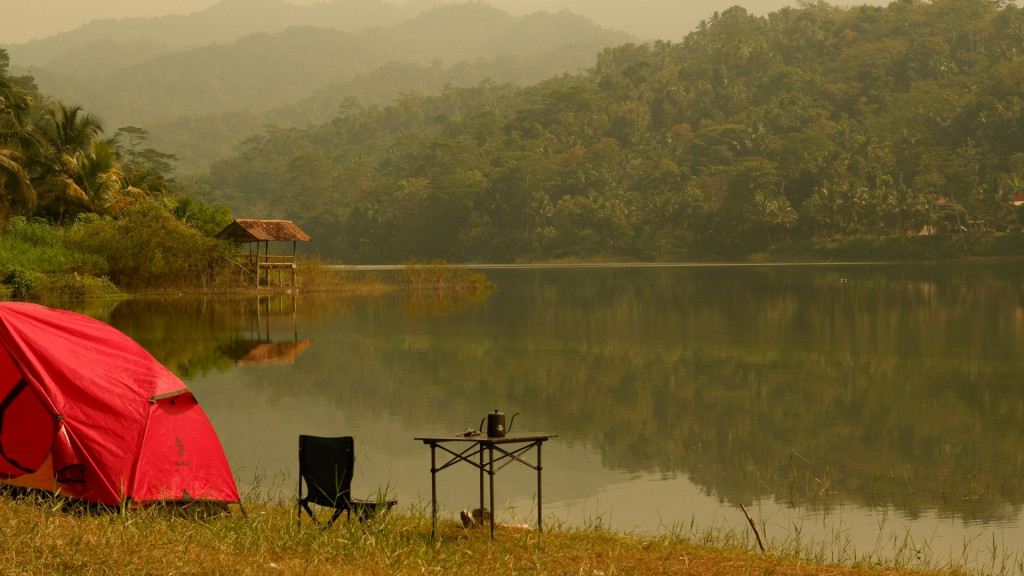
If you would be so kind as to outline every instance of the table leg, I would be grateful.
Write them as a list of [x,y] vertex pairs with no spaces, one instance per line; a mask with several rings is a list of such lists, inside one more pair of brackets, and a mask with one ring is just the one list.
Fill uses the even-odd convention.
[[479,508],[481,516],[481,520],[482,522],[485,508],[484,476],[486,469],[485,451],[484,451],[481,446],[480,451],[479,482]]
[[493,454],[494,450],[493,445],[488,447],[489,457],[490,495],[490,508],[491,512],[490,517],[490,529],[491,539],[494,540],[494,519],[496,515],[494,489],[494,458]]
[[437,468],[436,470],[435,444],[431,444],[431,478],[432,488],[431,495],[432,524],[431,539],[435,538],[436,534],[437,512],[436,478]]
[[542,477],[541,472],[542,468],[541,453],[542,442],[538,442],[536,445],[537,449],[537,497],[538,519],[538,531],[540,534],[543,530],[542,525],[542,520],[543,516],[542,511]]

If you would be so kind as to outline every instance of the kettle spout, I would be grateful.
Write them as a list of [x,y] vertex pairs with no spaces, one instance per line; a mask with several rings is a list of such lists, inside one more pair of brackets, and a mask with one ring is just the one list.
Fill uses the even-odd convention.
[[513,414],[506,429],[506,432],[510,433],[515,419],[519,414],[518,412],[514,414]]

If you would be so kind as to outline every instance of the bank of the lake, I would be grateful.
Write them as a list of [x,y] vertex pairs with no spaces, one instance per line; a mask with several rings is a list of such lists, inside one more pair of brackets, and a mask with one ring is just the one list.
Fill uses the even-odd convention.
[[986,233],[898,236],[861,236],[828,241],[822,240],[777,244],[749,257],[749,261],[788,261],[792,262],[815,261],[849,261],[853,262],[876,261],[904,261],[911,262],[955,260],[970,258],[1014,258],[1024,255],[1024,234],[1017,232]]
[[[223,294],[326,291],[364,295],[384,294],[395,291],[426,291],[438,293],[489,291],[493,286],[484,275],[434,262],[407,262],[393,270],[368,274],[333,268],[314,258],[298,258],[294,278],[272,275],[257,283],[252,272],[237,264],[230,245],[200,236],[158,212],[144,214],[141,222],[125,224],[104,221],[74,225],[64,228],[22,218],[12,219],[6,230],[0,232],[0,300],[32,300],[59,306],[61,302],[100,298],[119,298],[131,295],[176,294],[188,293]],[[131,237],[137,245],[133,246],[124,237]]]
[[910,551],[895,564],[881,565],[871,558],[851,558],[836,564],[790,551],[760,551],[746,535],[673,535],[656,538],[638,537],[588,529],[549,529],[544,532],[500,527],[493,542],[486,530],[468,530],[453,522],[442,523],[432,540],[429,515],[396,511],[366,529],[354,521],[320,531],[307,522],[298,530],[293,507],[249,505],[243,515],[235,505],[229,514],[201,519],[159,511],[76,511],[68,503],[31,496],[18,498],[0,497],[0,565],[4,574],[61,575],[69,574],[284,575],[420,575],[541,574],[550,575],[677,574],[726,576],[756,574],[816,576],[821,575],[882,575],[963,574],[954,565],[912,570],[909,563],[921,561]]

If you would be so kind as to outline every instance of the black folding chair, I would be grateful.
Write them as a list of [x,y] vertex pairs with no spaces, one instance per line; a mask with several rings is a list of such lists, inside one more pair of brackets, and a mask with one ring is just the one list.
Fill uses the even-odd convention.
[[[301,528],[302,511],[305,510],[317,525],[321,524],[310,507],[311,504],[334,509],[333,514],[325,527],[330,527],[338,518],[342,512],[346,512],[348,519],[354,510],[361,523],[376,515],[379,506],[383,506],[385,511],[396,505],[398,500],[368,500],[351,498],[350,490],[354,466],[354,440],[352,436],[340,437],[323,437],[299,435],[299,444],[298,521]],[[306,495],[303,497],[303,484],[306,484]]]

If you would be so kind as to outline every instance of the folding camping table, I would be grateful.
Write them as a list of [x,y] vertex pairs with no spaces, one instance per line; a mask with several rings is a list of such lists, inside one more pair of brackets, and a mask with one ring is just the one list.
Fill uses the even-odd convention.
[[[550,434],[535,434],[509,435],[502,437],[490,437],[483,434],[470,435],[461,434],[457,435],[421,437],[414,438],[431,447],[431,467],[432,537],[436,535],[437,513],[437,473],[462,461],[479,469],[480,508],[484,509],[484,475],[489,476],[490,516],[490,536],[494,539],[494,477],[496,473],[512,462],[517,462],[537,471],[537,530],[542,532],[542,478],[541,447],[544,442],[555,436]],[[437,461],[437,452],[440,448],[449,459],[438,467]],[[527,461],[524,456],[534,448],[536,449],[536,464]]]

